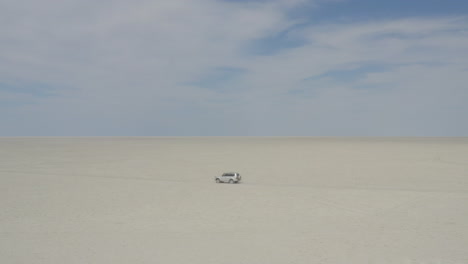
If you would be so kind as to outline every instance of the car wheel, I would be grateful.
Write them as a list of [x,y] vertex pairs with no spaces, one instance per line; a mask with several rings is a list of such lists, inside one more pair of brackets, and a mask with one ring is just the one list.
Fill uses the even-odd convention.
[[229,183],[232,184],[233,182],[232,178],[230,181],[229,179]]
[[220,183],[220,180],[218,179],[216,179],[216,183]]

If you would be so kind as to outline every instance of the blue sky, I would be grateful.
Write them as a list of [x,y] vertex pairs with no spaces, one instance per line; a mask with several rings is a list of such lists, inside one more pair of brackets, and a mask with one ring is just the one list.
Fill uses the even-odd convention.
[[468,2],[461,0],[446,0],[406,1],[402,0],[386,1],[360,0],[352,1],[331,1],[322,5],[318,11],[322,16],[317,20],[332,21],[330,20],[342,19],[350,21],[368,20],[375,19],[394,19],[411,17],[430,16],[440,16],[465,15],[468,11]]
[[451,0],[442,1],[300,0],[259,0],[255,1],[215,0],[127,1],[123,0],[11,1],[0,0],[0,136],[468,136],[468,2]]

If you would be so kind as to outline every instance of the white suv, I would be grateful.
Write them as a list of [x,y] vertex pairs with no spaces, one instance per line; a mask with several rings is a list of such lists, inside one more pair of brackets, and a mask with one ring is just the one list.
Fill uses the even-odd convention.
[[230,183],[237,183],[241,181],[241,175],[238,173],[223,173],[222,176],[219,176],[215,177],[216,184],[217,183],[225,182]]

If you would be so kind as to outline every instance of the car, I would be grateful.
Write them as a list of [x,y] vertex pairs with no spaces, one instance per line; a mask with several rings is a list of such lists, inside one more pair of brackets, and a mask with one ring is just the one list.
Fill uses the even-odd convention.
[[224,173],[220,176],[216,176],[215,179],[216,183],[239,183],[241,180],[241,175],[238,173],[234,172],[230,172],[228,173]]

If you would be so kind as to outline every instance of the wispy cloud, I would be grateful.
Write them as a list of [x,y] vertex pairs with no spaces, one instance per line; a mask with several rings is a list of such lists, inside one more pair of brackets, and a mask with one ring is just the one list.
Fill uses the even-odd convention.
[[[39,83],[0,83],[0,90],[7,93],[18,94],[24,94],[29,95],[40,98],[45,97],[56,96],[58,88],[48,85]],[[61,88],[64,89],[64,87]]]
[[[444,16],[393,18],[362,20],[322,19],[319,24],[300,9],[319,15],[322,6],[339,6],[341,2],[315,1],[217,1],[213,0],[133,1],[28,1],[20,5],[13,1],[3,3],[0,12],[0,77],[2,102],[17,102],[16,111],[0,112],[0,118],[10,121],[0,124],[9,128],[5,135],[37,134],[92,135],[384,135],[468,135],[468,125],[459,122],[468,112],[468,92],[465,85],[468,81],[468,21],[466,16]],[[40,120],[51,125],[49,131],[34,132],[38,122],[26,120]],[[20,116],[25,121],[20,125],[13,116]],[[36,103],[26,107],[20,100]],[[6,85],[14,80],[23,85]]]
[[242,87],[236,87],[236,85],[247,72],[247,70],[242,68],[234,67],[216,67],[216,68],[204,74],[197,80],[188,84],[202,88],[205,88],[220,92],[227,92],[231,89],[242,90]]

